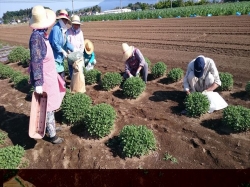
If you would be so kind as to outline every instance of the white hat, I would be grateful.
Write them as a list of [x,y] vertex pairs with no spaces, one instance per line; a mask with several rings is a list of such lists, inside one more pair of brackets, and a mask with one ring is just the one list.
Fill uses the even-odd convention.
[[85,39],[84,42],[85,48],[85,52],[88,54],[92,54],[92,53],[94,50],[94,46],[92,42],[88,39]]
[[55,20],[56,20],[56,16],[55,12],[49,9],[44,9],[44,7],[40,5],[36,5],[38,6],[34,6],[32,10],[32,16],[29,22],[29,26],[34,29],[42,29],[47,28],[54,24]]
[[72,22],[70,23],[75,24],[77,24],[82,25],[80,21],[80,17],[78,15],[74,15],[72,18]]
[[123,56],[122,60],[125,61],[130,57],[132,56],[133,51],[134,47],[133,46],[129,46],[127,43],[123,43],[122,46],[123,52]]
[[62,9],[61,11],[60,9],[59,15],[55,18],[58,19],[66,19],[70,22],[68,23],[71,23],[71,21],[68,15],[68,12],[66,10]]

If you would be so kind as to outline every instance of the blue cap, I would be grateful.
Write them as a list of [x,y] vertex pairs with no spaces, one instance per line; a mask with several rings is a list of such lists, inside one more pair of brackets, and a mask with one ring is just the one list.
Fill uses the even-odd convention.
[[202,77],[204,71],[205,63],[204,58],[202,57],[198,57],[194,62],[194,73],[195,77],[199,78]]

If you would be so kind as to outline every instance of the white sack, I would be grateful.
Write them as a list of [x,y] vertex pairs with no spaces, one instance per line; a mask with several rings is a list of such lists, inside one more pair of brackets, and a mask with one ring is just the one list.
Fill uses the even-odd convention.
[[210,103],[210,108],[208,112],[208,113],[212,113],[215,110],[220,110],[226,108],[228,105],[224,99],[217,93],[219,92],[215,92],[210,91],[203,93],[207,96]]

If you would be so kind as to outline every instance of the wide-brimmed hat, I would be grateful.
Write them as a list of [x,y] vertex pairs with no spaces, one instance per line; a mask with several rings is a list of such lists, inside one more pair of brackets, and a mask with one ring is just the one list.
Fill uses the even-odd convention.
[[123,52],[123,56],[122,60],[125,61],[130,57],[132,56],[134,46],[133,48],[133,46],[129,46],[127,43],[123,43],[122,46]]
[[203,56],[199,56],[195,59],[194,64],[194,73],[195,77],[199,78],[203,76],[205,64],[205,60]]
[[66,19],[70,22],[68,23],[71,23],[71,21],[69,17],[68,12],[66,10],[62,9],[62,11],[61,9],[57,17],[55,18],[58,19]]
[[30,20],[29,21],[29,26],[34,29],[42,29],[47,28],[54,24],[56,19],[56,15],[55,12],[49,9],[44,9],[44,7],[40,5],[39,5],[32,7],[32,16]]
[[71,24],[77,24],[82,25],[80,21],[80,17],[78,15],[74,15],[72,18]]
[[84,40],[85,52],[88,54],[92,54],[92,53],[94,50],[94,46],[92,42],[88,39],[86,39]]

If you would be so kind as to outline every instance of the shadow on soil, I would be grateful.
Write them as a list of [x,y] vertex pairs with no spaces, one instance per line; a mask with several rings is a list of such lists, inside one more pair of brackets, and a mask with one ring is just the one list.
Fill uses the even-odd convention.
[[169,100],[173,101],[178,103],[178,106],[172,106],[171,108],[172,112],[176,114],[180,114],[182,110],[184,110],[185,109],[184,100],[186,96],[186,93],[182,91],[157,91],[153,93],[153,96],[149,97],[149,100],[156,102],[160,102],[162,101],[167,102]]
[[246,101],[250,100],[250,96],[248,96],[246,91],[239,91],[241,92],[230,93],[230,94],[235,100],[236,98]]
[[227,126],[223,124],[221,119],[208,119],[210,120],[205,120],[201,122],[201,126],[202,126],[215,131],[219,134],[222,135],[230,135],[231,133],[235,133],[232,129]]
[[106,142],[105,141],[105,145],[109,148],[110,148],[110,151],[113,155],[115,157],[119,156],[121,159],[125,159],[125,157],[122,153],[122,147],[120,145],[120,141],[118,136],[113,136],[115,137],[111,138]]
[[14,113],[6,111],[4,107],[2,106],[0,106],[0,129],[8,133],[8,136],[14,145],[18,145],[22,146],[25,150],[33,148],[37,142],[37,141],[29,137],[28,133],[29,129],[29,117],[23,114]]

